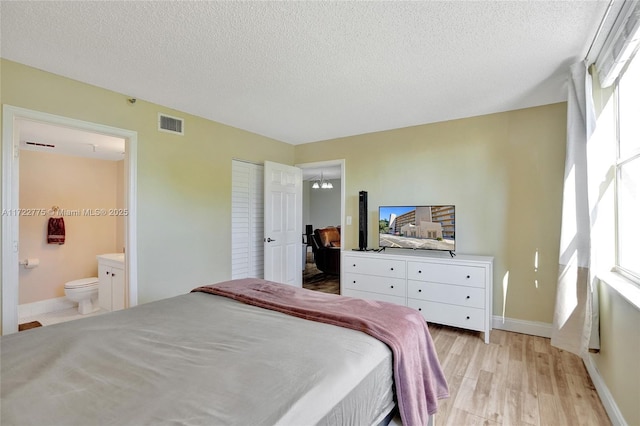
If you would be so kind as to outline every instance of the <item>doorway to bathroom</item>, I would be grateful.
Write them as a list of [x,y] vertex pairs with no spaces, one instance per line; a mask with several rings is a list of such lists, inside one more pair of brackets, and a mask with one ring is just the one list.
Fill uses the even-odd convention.
[[[137,136],[135,132],[9,106],[3,107],[3,195],[2,204],[3,212],[17,212],[2,216],[2,258],[4,267],[2,273],[2,334],[18,331],[19,315],[18,306],[30,306],[52,304],[63,301],[61,283],[97,275],[97,254],[124,252],[126,299],[126,306],[137,305],[137,270],[135,226],[136,152]],[[47,244],[47,222],[54,215],[67,221],[65,245]],[[69,319],[62,315],[49,320],[53,323]],[[21,312],[22,316],[29,316],[29,312]],[[51,308],[40,306],[39,310]]]

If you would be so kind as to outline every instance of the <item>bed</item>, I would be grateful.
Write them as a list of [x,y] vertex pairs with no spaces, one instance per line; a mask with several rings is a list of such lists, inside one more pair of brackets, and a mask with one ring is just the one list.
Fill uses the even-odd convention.
[[[116,312],[3,336],[0,340],[1,359],[1,419],[3,425],[85,425],[92,424],[132,425],[153,424],[217,425],[375,425],[388,423],[397,404],[404,425],[426,423],[426,417],[415,417],[405,397],[407,384],[399,388],[398,361],[406,363],[412,359],[397,351],[397,347],[373,337],[378,331],[362,330],[362,320],[353,325],[336,326],[325,306],[360,310],[359,305],[370,305],[373,317],[388,308],[385,304],[320,293],[255,279],[229,281],[196,289],[190,293]],[[432,400],[447,397],[446,383],[427,332],[428,369],[420,365],[420,375],[430,388],[428,413],[433,414],[437,408]],[[292,294],[294,305],[287,302],[285,308],[265,305],[285,299]],[[309,305],[320,306],[315,314],[298,306]],[[257,302],[251,299],[254,294],[262,298]],[[311,318],[320,311],[322,319]]]

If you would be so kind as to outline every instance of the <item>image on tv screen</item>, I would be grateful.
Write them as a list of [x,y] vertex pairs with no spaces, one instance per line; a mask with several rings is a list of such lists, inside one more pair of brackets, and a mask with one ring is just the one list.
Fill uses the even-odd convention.
[[436,250],[455,251],[455,206],[451,205],[441,206],[379,206],[379,247]]

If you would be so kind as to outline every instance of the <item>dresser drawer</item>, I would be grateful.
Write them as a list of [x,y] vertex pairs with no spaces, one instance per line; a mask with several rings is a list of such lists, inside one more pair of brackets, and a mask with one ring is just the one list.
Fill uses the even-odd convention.
[[406,280],[403,278],[395,278],[366,275],[349,273],[345,273],[342,287],[356,290],[373,292],[392,295],[404,298],[406,289]]
[[422,262],[408,262],[407,267],[407,278],[410,280],[415,280],[449,284],[462,285],[485,288],[485,269],[480,267]]
[[480,331],[485,331],[485,311],[482,309],[467,307],[453,305],[435,302],[413,299],[408,299],[408,306],[421,312],[426,321],[440,324],[447,325]]
[[392,296],[392,295],[362,291],[346,288],[342,293],[343,296],[359,298],[367,300],[373,300],[393,303],[399,305],[406,306],[404,297]]
[[354,273],[399,278],[406,278],[406,273],[405,269],[406,262],[402,260],[398,260],[375,258],[375,256],[365,258],[357,256],[351,256],[345,255],[342,268],[345,273]]
[[409,280],[408,283],[408,297],[411,298],[457,305],[484,309],[485,305],[485,290],[477,287],[473,287],[444,284]]

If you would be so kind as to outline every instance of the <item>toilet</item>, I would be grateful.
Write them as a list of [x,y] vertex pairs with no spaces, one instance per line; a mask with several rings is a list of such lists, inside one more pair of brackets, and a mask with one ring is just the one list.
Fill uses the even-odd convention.
[[65,283],[64,289],[66,297],[70,300],[78,303],[78,312],[81,314],[89,314],[95,310],[94,305],[98,298],[99,281],[97,277],[89,277],[91,278],[86,278],[75,280]]

